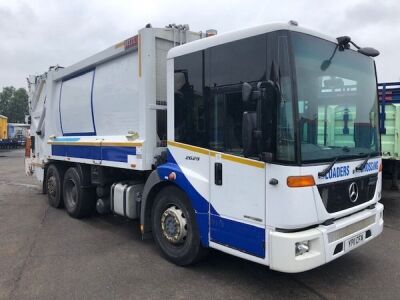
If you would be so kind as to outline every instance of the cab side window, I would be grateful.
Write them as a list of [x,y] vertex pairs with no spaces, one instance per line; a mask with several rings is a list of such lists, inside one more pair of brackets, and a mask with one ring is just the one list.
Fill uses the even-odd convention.
[[174,99],[175,103],[174,107],[175,121],[175,140],[179,142],[202,147],[207,147],[206,130],[205,120],[206,116],[205,111],[205,100],[203,96],[203,56],[202,52],[197,52],[175,58],[174,63],[175,67],[174,76]]
[[217,151],[243,156],[243,146],[242,127],[243,113],[251,111],[255,111],[255,103],[243,103],[242,98],[242,85],[244,81],[254,85],[258,82],[266,80],[266,39],[265,35],[261,35],[229,43],[211,48],[205,51],[205,90],[208,100],[209,121],[208,140],[210,148]]

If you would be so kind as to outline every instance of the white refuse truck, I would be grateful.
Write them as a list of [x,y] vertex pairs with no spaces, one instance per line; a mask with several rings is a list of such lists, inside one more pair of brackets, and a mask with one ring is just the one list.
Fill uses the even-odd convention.
[[152,236],[166,258],[179,265],[189,265],[202,257],[209,247],[286,272],[301,272],[328,263],[378,236],[383,229],[383,205],[378,202],[381,197],[382,167],[378,126],[378,108],[374,56],[380,53],[372,48],[359,48],[348,36],[333,38],[298,26],[296,22],[285,24],[270,24],[212,36],[190,31],[187,26],[170,25],[165,28],[144,27],[134,36],[76,64],[66,68],[54,67],[42,75],[29,77],[31,128],[26,150],[26,173],[35,175],[41,183],[51,206],[58,208],[64,207],[72,218],[88,217],[96,211],[101,214],[111,213],[138,220],[143,238]]

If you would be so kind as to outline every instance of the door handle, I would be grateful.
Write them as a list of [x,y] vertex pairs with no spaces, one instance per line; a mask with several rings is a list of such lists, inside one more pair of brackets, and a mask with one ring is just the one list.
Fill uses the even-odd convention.
[[271,180],[270,178],[269,184],[273,185],[277,185],[279,182],[276,178],[272,178]]
[[222,184],[222,163],[215,163],[214,167],[215,175],[215,185],[217,185],[221,186]]

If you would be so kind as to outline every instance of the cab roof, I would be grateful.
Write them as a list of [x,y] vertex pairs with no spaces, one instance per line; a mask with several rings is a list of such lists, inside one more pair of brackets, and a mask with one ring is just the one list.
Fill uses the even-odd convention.
[[318,37],[332,42],[337,43],[336,39],[309,29],[288,23],[272,23],[258,26],[224,33],[194,41],[171,49],[168,53],[167,59],[169,59],[202,50],[215,46],[258,35],[265,33],[272,32],[280,30],[286,30],[299,32],[304,33]]

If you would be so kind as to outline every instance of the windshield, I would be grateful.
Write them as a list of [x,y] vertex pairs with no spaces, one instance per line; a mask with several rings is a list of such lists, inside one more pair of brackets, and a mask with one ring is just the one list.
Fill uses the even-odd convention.
[[364,157],[368,155],[377,155],[380,150],[380,144],[378,131],[377,94],[374,63],[372,59],[355,51],[335,49],[337,44],[301,33],[292,33],[292,42],[296,74],[295,75],[297,88],[299,131],[301,155],[302,162],[330,161],[336,158]]

